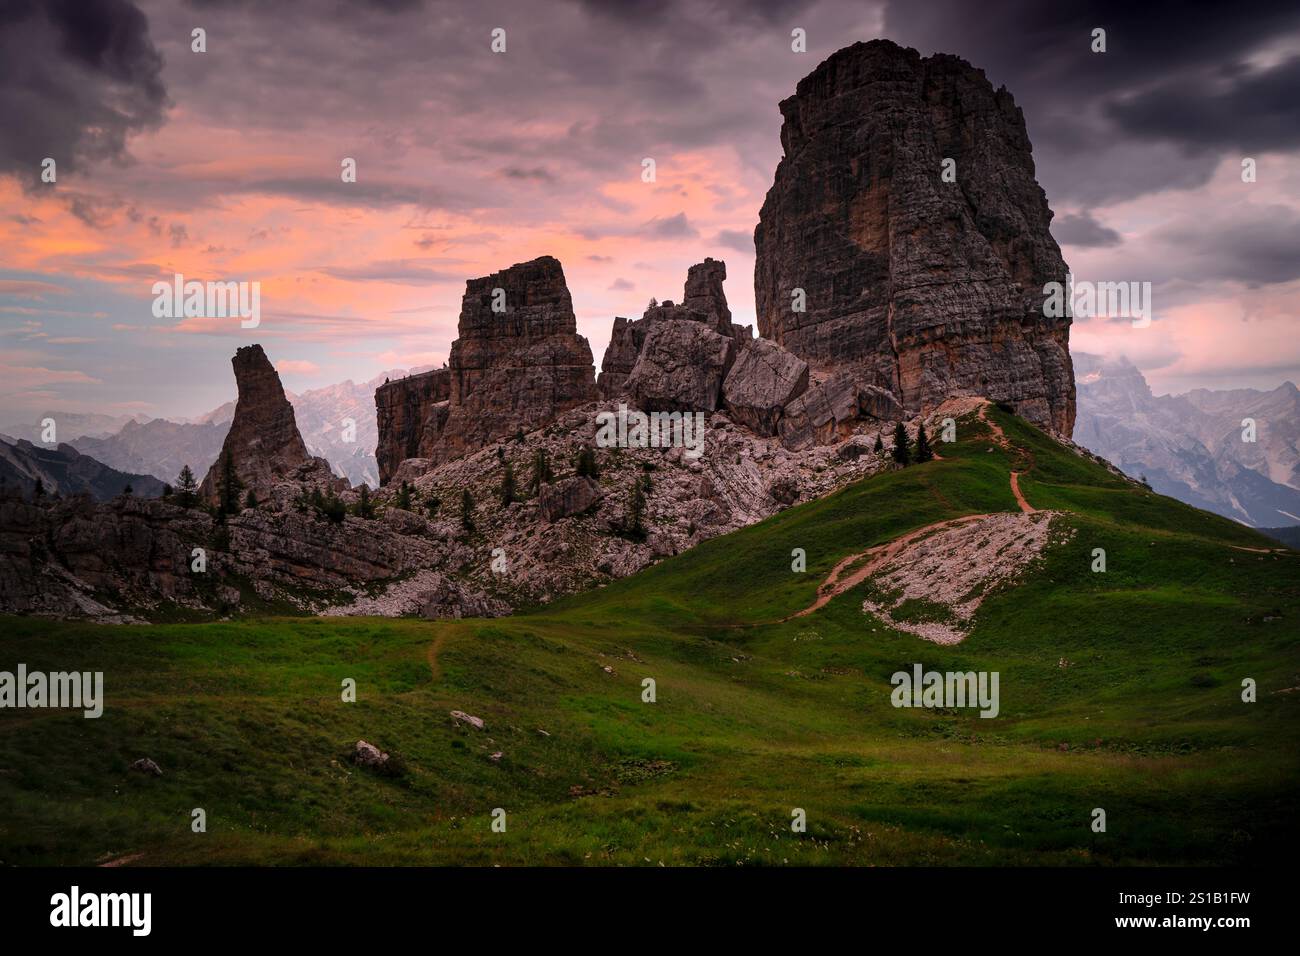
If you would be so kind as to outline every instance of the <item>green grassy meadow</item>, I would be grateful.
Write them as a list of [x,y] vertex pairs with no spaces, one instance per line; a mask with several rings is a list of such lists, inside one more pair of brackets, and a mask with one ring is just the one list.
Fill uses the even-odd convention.
[[[1296,850],[1295,802],[1300,769],[1300,554],[1240,550],[1277,548],[1275,541],[1117,478],[1007,413],[989,409],[1017,450],[996,447],[978,420],[964,420],[942,460],[879,475],[692,550],[609,586],[506,619],[457,621],[283,617],[116,627],[25,618],[0,618],[0,669],[104,671],[107,702],[100,720],[60,710],[0,710],[0,864],[259,865],[1001,865],[1261,864],[1289,860]],[[987,599],[966,642],[945,648],[887,628],[861,611],[861,586],[806,617],[768,624],[812,603],[818,585],[839,560],[940,519],[1017,509],[1007,478],[1012,467],[1035,508],[1063,510],[1075,533],[1013,586]],[[1001,714],[991,721],[970,710],[894,709],[889,676],[918,662],[931,670],[1000,672]],[[397,756],[402,773],[382,775],[353,766],[347,756],[360,737]],[[160,779],[127,770],[142,755],[162,765]],[[452,723],[453,708],[484,718],[483,732]],[[191,833],[191,809],[206,810],[207,833]],[[1258,702],[1241,702],[1241,680],[1257,681]],[[806,549],[807,572],[791,572],[792,549]],[[357,703],[340,701],[343,679],[357,681]],[[1096,547],[1106,549],[1107,573],[1089,570]],[[791,832],[792,809],[806,811],[807,832]],[[1092,810],[1106,810],[1107,832],[1092,832]],[[657,702],[641,701],[645,677],[656,681]],[[493,808],[505,809],[506,832],[491,829]]]

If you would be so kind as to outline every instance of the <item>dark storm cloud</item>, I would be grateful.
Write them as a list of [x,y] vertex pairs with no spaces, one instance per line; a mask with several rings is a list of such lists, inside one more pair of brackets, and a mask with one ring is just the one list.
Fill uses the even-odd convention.
[[1088,213],[1065,215],[1052,222],[1051,232],[1060,244],[1087,247],[1108,247],[1118,245],[1123,241],[1121,236],[1115,231],[1101,224]]
[[[984,70],[995,85],[1006,84],[1024,111],[1041,180],[1051,198],[1098,204],[1171,187],[1188,188],[1206,183],[1221,156],[1212,147],[1262,149],[1295,145],[1300,124],[1295,63],[1258,54],[1300,37],[1300,3],[1270,0],[1249,4],[1061,0],[1050,5],[1029,0],[995,0],[975,7],[962,0],[908,3],[895,1],[886,10],[886,35],[926,53],[954,52]],[[1107,53],[1091,53],[1091,30],[1106,29]]]
[[1273,68],[1247,73],[1235,70],[1229,80],[1205,76],[1198,82],[1173,80],[1108,106],[1108,113],[1122,129],[1136,137],[1168,139],[1195,148],[1223,147],[1254,152],[1280,148],[1292,148],[1300,143],[1300,109],[1297,105],[1297,93],[1300,89],[1300,57],[1293,57]]
[[77,170],[89,161],[125,159],[127,135],[161,124],[167,99],[161,78],[162,60],[150,39],[146,17],[130,0],[0,0],[0,149],[0,173],[13,173],[28,187],[39,184],[42,159],[54,158],[60,174]]

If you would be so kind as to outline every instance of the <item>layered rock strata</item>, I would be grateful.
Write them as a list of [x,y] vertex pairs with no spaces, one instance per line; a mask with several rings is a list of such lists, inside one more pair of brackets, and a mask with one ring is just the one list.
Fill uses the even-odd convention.
[[781,103],[783,154],[755,231],[755,292],[759,331],[823,371],[850,370],[860,384],[879,386],[895,394],[910,414],[934,407],[948,397],[978,395],[1009,403],[1025,417],[1068,438],[1075,416],[1074,378],[1068,349],[1069,319],[1043,316],[1043,286],[1066,278],[1066,266],[1049,229],[1052,213],[1038,184],[1022,113],[1006,89],[994,90],[982,72],[957,57],[940,54],[926,58],[888,41],[875,40],[839,50],[799,83],[794,95]]

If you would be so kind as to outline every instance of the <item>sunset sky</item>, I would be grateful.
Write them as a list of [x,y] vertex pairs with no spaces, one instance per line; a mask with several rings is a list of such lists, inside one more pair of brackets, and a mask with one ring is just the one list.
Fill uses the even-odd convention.
[[[293,0],[0,0],[0,398],[8,420],[50,409],[176,417],[199,415],[234,396],[229,360],[238,345],[260,341],[293,391],[446,359],[466,279],[547,253],[560,259],[598,366],[614,315],[639,316],[650,297],[679,299],[687,266],[710,255],[728,262],[727,293],[736,322],[753,323],[753,228],[780,154],[778,102],[836,48],[875,37],[962,56],[1012,92],[1025,114],[1040,179],[1056,216],[1053,230],[1077,279],[1152,281],[1155,321],[1143,330],[1125,321],[1075,320],[1074,350],[1128,354],[1159,391],[1246,386],[1269,388],[1300,377],[1300,4],[1237,5],[993,2],[560,2]],[[242,330],[237,319],[154,319],[151,285],[173,277],[261,282],[262,327]],[[1089,51],[1093,28],[1107,29],[1108,52]],[[356,158],[358,182],[340,182],[343,158]],[[1258,182],[1241,182],[1242,157],[1256,159]],[[43,158],[56,158],[57,183],[40,182]],[[641,182],[642,158],[657,160],[657,183]],[[808,52],[790,51],[793,28],[807,30]],[[191,52],[193,28],[206,29],[207,53]],[[491,52],[491,31],[506,29],[506,53]]]

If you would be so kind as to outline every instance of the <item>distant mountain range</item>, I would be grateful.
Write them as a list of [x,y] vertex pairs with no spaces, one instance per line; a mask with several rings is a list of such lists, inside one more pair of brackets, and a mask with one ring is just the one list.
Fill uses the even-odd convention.
[[[1289,381],[1270,391],[1197,389],[1180,395],[1154,395],[1140,370],[1125,358],[1109,359],[1074,352],[1079,407],[1073,439],[1134,477],[1145,478],[1156,491],[1254,527],[1270,529],[1300,526],[1300,391]],[[60,440],[118,473],[150,476],[173,483],[184,463],[201,477],[218,457],[235,408],[232,400],[198,418],[180,421],[58,412],[39,416],[38,422],[4,427],[21,438],[39,438],[39,420],[50,416],[57,421]],[[307,447],[353,483],[377,488],[375,388],[426,368],[391,370],[363,383],[344,382],[288,396]],[[1242,441],[1243,419],[1256,421],[1256,442]],[[36,442],[36,450],[55,450]]]
[[[51,418],[56,422],[58,440],[120,472],[148,475],[174,484],[182,466],[187,464],[200,479],[218,458],[236,406],[233,400],[193,420],[55,412],[42,413],[34,422],[21,422],[2,426],[5,432],[27,441],[39,449],[53,450],[54,446],[39,442],[42,419]],[[346,476],[353,485],[364,483],[375,489],[379,483],[378,468],[374,454],[378,436],[374,398],[375,389],[386,381],[425,369],[393,369],[360,384],[347,381],[297,394],[287,393],[295,412],[298,427],[310,452],[328,460],[336,473]]]
[[162,493],[164,483],[151,475],[118,471],[64,443],[54,448],[36,445],[29,441],[0,436],[0,484],[7,490],[16,488],[26,497],[31,497],[39,481],[45,493],[67,495],[89,492],[96,500],[106,500],[123,493],[129,486],[133,494],[145,497],[157,497]]
[[[1251,389],[1216,390],[1198,389],[1179,395],[1154,396],[1142,373],[1126,358],[1106,359],[1085,353],[1074,353],[1078,408],[1073,440],[1114,463],[1131,476],[1144,477],[1156,491],[1254,527],[1271,528],[1300,525],[1300,391],[1288,381],[1269,392]],[[1255,422],[1255,441],[1243,441],[1244,419]]]

